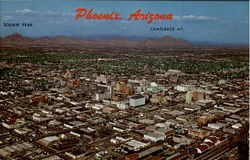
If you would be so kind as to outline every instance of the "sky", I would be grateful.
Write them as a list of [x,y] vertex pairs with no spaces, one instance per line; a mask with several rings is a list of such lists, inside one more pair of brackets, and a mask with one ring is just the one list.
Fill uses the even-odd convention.
[[[81,37],[116,36],[121,37],[125,36],[130,37],[157,37],[172,36],[176,38],[180,38],[185,39],[191,42],[200,42],[238,44],[249,44],[249,1],[171,1],[107,1],[57,0],[31,0],[27,1],[19,0],[0,0],[1,25],[0,30],[0,36],[4,37],[16,32],[28,37],[59,36]],[[110,13],[113,11],[120,13],[123,19],[118,21],[112,20],[88,20],[82,17],[75,21],[76,9],[83,8],[89,10],[94,9],[93,13]],[[156,14],[165,14],[172,13],[175,20],[155,20],[149,24],[145,21],[127,20],[131,14],[137,11],[138,9],[142,9],[142,13],[150,12]],[[173,27],[178,28],[183,27],[184,31],[151,31],[151,27]],[[32,23],[32,27],[5,27],[3,23]]]

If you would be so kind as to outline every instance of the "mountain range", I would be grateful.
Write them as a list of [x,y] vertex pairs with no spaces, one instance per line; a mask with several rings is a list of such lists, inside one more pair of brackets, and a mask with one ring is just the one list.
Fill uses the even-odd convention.
[[95,46],[103,46],[120,47],[124,46],[125,47],[137,47],[144,46],[151,47],[149,46],[155,47],[160,46],[158,47],[180,46],[189,46],[192,44],[191,43],[183,39],[177,39],[170,36],[165,36],[161,38],[153,38],[155,39],[149,38],[145,39],[141,41],[137,40],[131,40],[124,38],[115,38],[103,40],[96,41],[80,38],[60,36],[52,37],[43,37],[35,38],[25,37],[18,33],[14,33],[14,34],[1,38],[0,39],[0,45],[8,46],[25,47],[25,46],[29,47],[44,46],[49,47],[58,46],[62,47],[65,46],[65,47],[69,46],[74,47]]

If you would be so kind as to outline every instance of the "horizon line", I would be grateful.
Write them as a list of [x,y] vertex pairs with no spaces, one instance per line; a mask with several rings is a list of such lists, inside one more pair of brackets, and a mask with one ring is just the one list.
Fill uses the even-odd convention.
[[[184,40],[194,45],[198,45],[213,46],[248,46],[249,48],[249,42],[247,43],[236,43],[218,42],[200,41],[195,41],[189,40],[182,38],[175,38],[174,36],[166,35],[160,37],[158,36],[129,36],[123,35],[125,36],[119,35],[96,35],[78,36],[70,36],[62,35],[46,36],[48,35],[40,36],[36,36],[34,37],[25,35],[18,32],[14,32],[8,35],[4,36],[2,36],[0,34],[0,38],[5,38],[12,35],[18,34],[24,37],[29,38],[40,38],[47,37],[52,38],[59,37],[74,38],[80,40],[99,41],[107,40],[122,39],[131,41],[135,41],[139,42],[141,41],[150,40],[148,39],[154,40],[166,37],[171,37],[175,39],[179,39]],[[89,38],[89,36],[100,37],[106,37],[106,38],[97,40],[96,38],[96,40]],[[133,38],[142,38],[142,40],[129,39],[128,37]],[[108,36],[110,38],[107,38]]]

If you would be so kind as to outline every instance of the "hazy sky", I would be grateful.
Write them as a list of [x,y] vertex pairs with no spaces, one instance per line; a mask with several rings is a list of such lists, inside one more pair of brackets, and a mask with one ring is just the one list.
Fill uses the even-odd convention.
[[[73,0],[69,1],[63,0],[9,1],[5,1],[1,0],[1,37],[17,32],[30,37],[51,36],[55,36],[59,35],[84,37],[89,36],[108,36],[112,35],[119,36],[133,36],[162,37],[168,35],[178,38],[182,38],[194,42],[230,43],[243,44],[248,44],[249,33],[248,29],[249,21],[248,13],[249,1],[243,1],[238,2],[228,1],[215,2],[203,1],[205,2],[198,1],[194,2],[190,1],[178,1],[174,2],[160,1],[127,1],[87,1]],[[94,13],[111,13],[112,11],[119,12],[124,20],[119,21],[101,20],[89,20],[83,19],[75,20],[76,8],[94,9]],[[137,11],[138,9],[142,9],[143,14],[148,12],[164,14],[172,13],[175,19],[170,21],[153,21],[150,25],[145,21],[127,21],[129,15]],[[184,31],[175,32],[163,31],[151,31],[150,27],[183,27]],[[3,27],[3,23],[24,23],[22,22],[32,23],[34,27]]]

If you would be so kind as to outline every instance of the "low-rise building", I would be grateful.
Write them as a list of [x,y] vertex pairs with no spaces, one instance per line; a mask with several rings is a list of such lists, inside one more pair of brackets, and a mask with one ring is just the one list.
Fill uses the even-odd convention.
[[184,84],[176,86],[176,90],[182,92],[186,92],[190,90],[194,89],[195,86],[193,85],[182,85]]
[[102,112],[107,113],[113,113],[119,111],[115,108],[109,107],[103,107],[102,110]]
[[242,128],[243,125],[240,123],[237,123],[231,126],[233,127],[231,128],[238,129]]
[[132,139],[134,140],[131,140],[125,143],[126,144],[126,148],[127,146],[130,150],[139,151],[141,149],[146,147],[150,145],[150,143],[147,143],[139,141]]
[[196,104],[203,107],[207,107],[212,106],[213,102],[212,100],[202,99],[197,101],[196,100]]
[[135,107],[143,105],[145,105],[145,97],[140,95],[136,95],[130,98],[130,106]]
[[208,126],[209,128],[216,129],[220,129],[226,126],[227,124],[219,122],[215,122],[217,123],[209,123]]
[[189,129],[188,132],[189,135],[197,137],[202,138],[206,137],[210,135],[210,132],[202,129]]
[[76,150],[72,151],[65,152],[65,156],[66,155],[74,159],[78,159],[83,157],[89,152],[85,152],[75,151]]
[[144,134],[144,139],[147,139],[153,141],[153,142],[157,142],[165,139],[166,137],[166,135],[164,134],[162,134],[158,132],[149,132],[146,134]]
[[154,104],[166,104],[167,103],[167,99],[164,95],[159,93],[160,94],[156,94],[152,96],[154,97],[150,98],[150,102]]
[[99,83],[102,83],[107,84],[108,82],[108,80],[106,76],[105,75],[101,75],[97,77],[95,81]]

